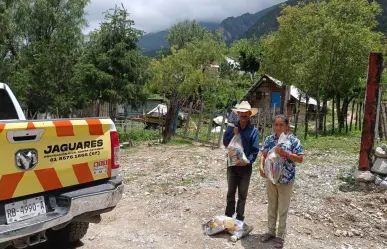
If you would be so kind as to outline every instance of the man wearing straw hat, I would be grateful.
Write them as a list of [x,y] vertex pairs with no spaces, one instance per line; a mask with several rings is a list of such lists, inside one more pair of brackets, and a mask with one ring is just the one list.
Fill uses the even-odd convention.
[[[236,219],[243,221],[245,217],[244,215],[245,207],[252,170],[252,166],[256,159],[259,151],[259,142],[258,130],[251,124],[250,119],[253,116],[257,114],[258,110],[255,108],[251,108],[250,104],[246,101],[242,101],[233,111],[238,114],[239,120],[235,128],[229,125],[225,133],[223,139],[224,146],[227,147],[232,139],[234,135],[240,135],[244,152],[248,160],[248,163],[237,163],[237,165],[228,167],[227,172],[228,191],[227,194],[227,203],[225,215],[232,218],[236,210]],[[236,206],[235,196],[238,189],[238,201]]]

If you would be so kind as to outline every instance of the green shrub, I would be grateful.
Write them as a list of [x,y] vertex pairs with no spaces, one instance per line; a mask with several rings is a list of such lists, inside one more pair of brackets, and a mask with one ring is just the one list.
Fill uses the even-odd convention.
[[143,141],[156,140],[161,138],[159,130],[148,130],[141,128],[131,128],[133,129],[128,129],[128,137],[134,141]]
[[156,140],[160,138],[161,138],[159,131],[160,130],[147,130],[143,128],[128,128],[126,134],[124,131],[121,127],[117,127],[117,130],[119,135],[119,139],[121,143],[126,142],[130,139],[134,141],[143,141]]
[[124,132],[124,131],[121,127],[117,127],[117,131],[119,136],[119,141],[122,142],[127,142],[129,137],[128,138],[128,134]]

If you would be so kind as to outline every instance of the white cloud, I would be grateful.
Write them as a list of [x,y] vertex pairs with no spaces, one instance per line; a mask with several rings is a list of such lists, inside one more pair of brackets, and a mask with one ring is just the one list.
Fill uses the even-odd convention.
[[230,16],[238,16],[248,12],[253,13],[284,1],[282,0],[120,0],[92,0],[86,10],[88,13],[87,18],[89,22],[89,26],[86,31],[94,30],[98,27],[104,16],[102,13],[111,8],[114,8],[115,4],[119,5],[123,4],[130,14],[130,18],[135,21],[136,27],[147,32],[154,32],[166,29],[179,21],[196,19],[198,21],[219,22]]

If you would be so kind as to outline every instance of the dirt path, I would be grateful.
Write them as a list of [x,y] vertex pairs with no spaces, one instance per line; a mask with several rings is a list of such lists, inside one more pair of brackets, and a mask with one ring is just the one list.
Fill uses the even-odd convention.
[[[221,149],[212,150],[208,148],[189,145],[180,146],[168,146],[142,147],[124,151],[122,158],[126,187],[124,196],[118,207],[112,212],[104,215],[102,223],[92,226],[79,249],[163,248],[272,248],[271,245],[260,245],[257,234],[265,231],[267,221],[265,183],[259,176],[258,172],[254,171],[246,208],[246,222],[255,227],[251,235],[236,243],[229,242],[227,234],[211,237],[204,235],[200,225],[214,216],[224,214],[226,188],[226,171],[224,160],[225,151]],[[341,192],[339,176],[345,177],[345,173],[355,165],[356,155],[344,156],[338,151],[319,153],[311,151],[307,155],[307,162],[298,167],[298,178],[294,191],[294,195],[289,216],[288,234],[285,248],[293,249],[326,248],[387,248],[386,224],[387,214],[387,195],[381,193],[369,195],[354,191],[349,184],[345,189],[353,192]],[[352,179],[347,178],[348,183]]]

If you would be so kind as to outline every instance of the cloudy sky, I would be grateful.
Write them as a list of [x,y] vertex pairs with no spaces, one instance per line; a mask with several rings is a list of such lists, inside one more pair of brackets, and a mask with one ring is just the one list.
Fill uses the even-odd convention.
[[284,1],[285,0],[92,0],[87,9],[87,18],[89,22],[89,27],[84,31],[87,32],[98,27],[103,18],[103,12],[110,8],[114,8],[115,4],[121,5],[122,2],[125,7],[129,11],[131,19],[135,21],[136,27],[147,32],[155,32],[163,30],[180,21],[195,19],[199,21],[210,21],[219,22],[230,16],[237,16],[247,12],[254,13],[265,8]]

